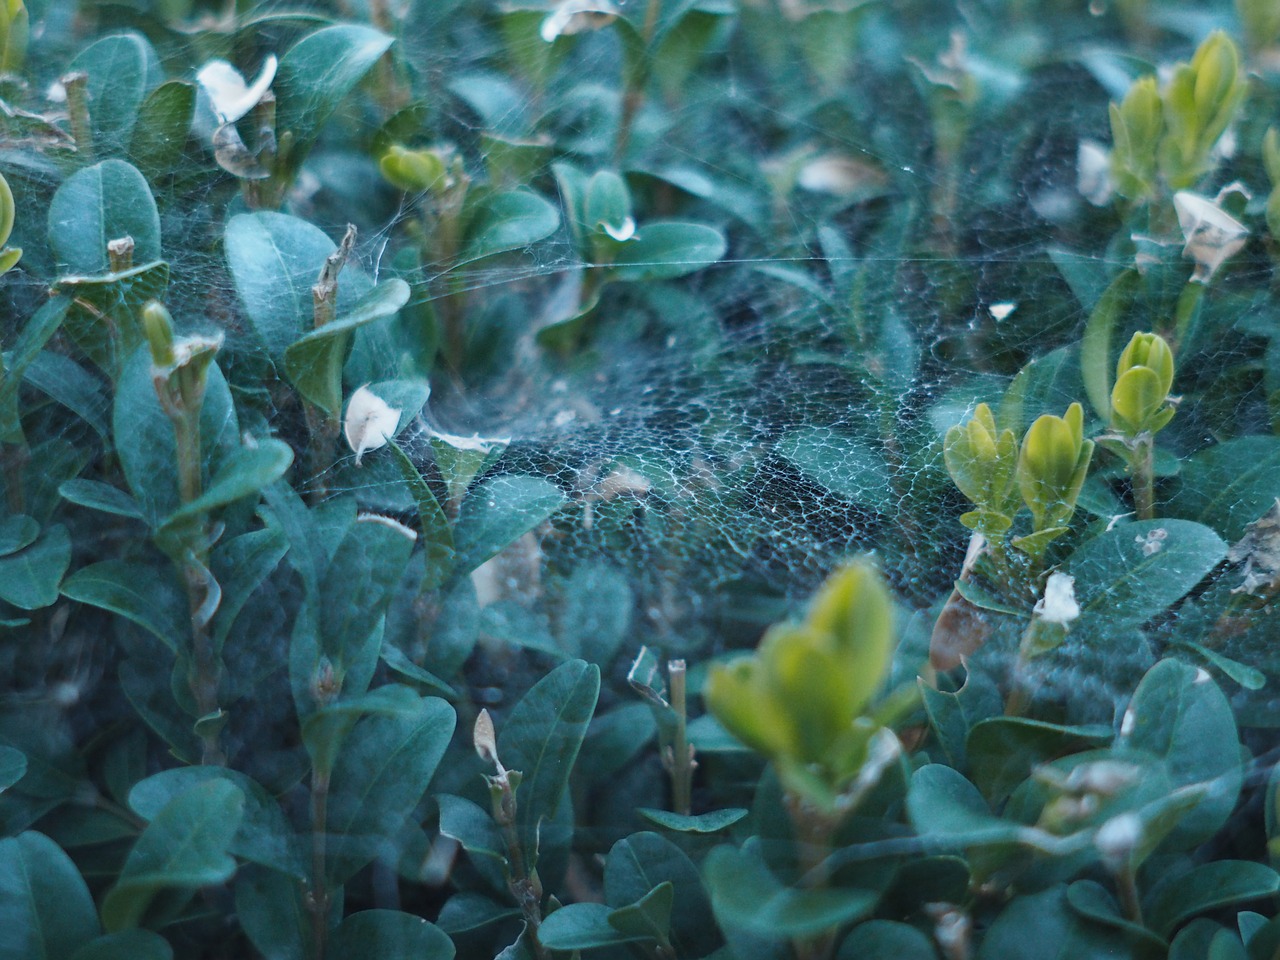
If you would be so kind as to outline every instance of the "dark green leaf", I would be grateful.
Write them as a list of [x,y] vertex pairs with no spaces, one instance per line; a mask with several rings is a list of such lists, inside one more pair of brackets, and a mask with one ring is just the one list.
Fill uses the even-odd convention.
[[402,822],[421,799],[453,733],[456,714],[446,702],[435,698],[422,698],[414,708],[392,716],[370,716],[359,722],[349,737],[332,775],[328,823],[332,839],[339,854],[330,863],[330,878],[340,883],[371,859],[385,839],[396,835]]
[[293,452],[286,442],[272,438],[257,441],[255,446],[235,449],[224,458],[218,470],[200,496],[181,507],[162,522],[158,536],[162,536],[204,514],[209,514],[227,505],[243,498],[260,495],[265,488],[284,476],[293,460]]
[[1098,927],[1087,927],[1075,916],[1067,905],[1065,889],[1060,885],[1044,891],[1017,897],[1000,913],[987,932],[978,953],[978,960],[1112,960],[1129,955],[1121,934]]
[[296,879],[272,870],[250,867],[242,871],[235,884],[235,907],[240,925],[251,942],[263,956],[276,960],[307,960],[311,957],[312,933],[312,917],[304,901],[305,889]]
[[130,153],[132,159],[153,176],[169,171],[180,158],[190,132],[196,104],[196,87],[190,83],[176,80],[164,83],[151,92],[141,106],[133,132]]
[[622,245],[613,263],[612,276],[622,281],[669,279],[684,276],[717,262],[724,256],[727,246],[724,236],[713,228],[698,223],[655,222],[645,224],[638,230],[634,239]]
[[70,599],[89,604],[124,616],[150,632],[170,649],[175,650],[189,634],[189,614],[186,597],[167,570],[163,571],[134,562],[118,560],[106,560],[77,570],[62,584],[62,593]]
[[505,873],[507,858],[506,844],[499,829],[490,814],[471,801],[455,796],[441,794],[436,797],[439,808],[440,833],[457,841],[468,854],[477,870],[498,890],[506,890]]
[[8,746],[0,745],[0,793],[11,787],[23,778],[27,770],[27,758],[20,750]]
[[579,656],[606,669],[629,634],[633,599],[628,578],[612,566],[591,563],[579,565],[566,582],[560,641],[561,647],[572,656]]
[[131,929],[103,935],[78,950],[71,956],[69,960],[173,960],[173,950],[166,939],[153,931],[140,929]]
[[996,717],[979,722],[970,730],[966,745],[970,774],[990,803],[998,807],[1018,785],[1029,776],[1034,767],[1064,755],[1109,743],[1113,734],[1109,725],[1067,726],[1015,717]]
[[216,766],[207,765],[171,769],[151,776],[135,784],[128,797],[129,807],[145,820],[153,821],[170,802],[194,786],[222,779],[234,785],[244,796],[243,818],[227,849],[234,855],[301,879],[306,877],[306,867],[292,831],[277,803],[262,786],[243,773]]
[[778,443],[778,452],[809,478],[828,490],[850,501],[878,511],[885,511],[893,501],[888,470],[883,457],[861,440],[839,434],[825,427],[809,427],[788,433]]
[[323,126],[340,104],[391,45],[392,38],[365,26],[342,24],[318,30],[299,41],[281,58],[274,88],[278,101],[277,116],[277,135],[292,134],[293,144],[287,159],[288,170],[296,171],[301,165]]
[[1170,645],[1170,650],[1185,650],[1192,653],[1242,687],[1248,690],[1258,690],[1265,686],[1266,676],[1263,671],[1239,662],[1203,645],[1186,640],[1180,640]]
[[63,482],[58,490],[62,497],[72,503],[94,510],[132,519],[143,520],[143,516],[135,501],[125,493],[117,488],[101,481],[79,478]]
[[70,70],[88,73],[87,90],[90,102],[90,117],[95,148],[105,153],[123,153],[129,142],[147,92],[163,78],[158,57],[148,41],[138,33],[128,32],[104,37],[85,49],[72,61]]
[[758,854],[754,843],[750,841],[741,851],[730,846],[720,846],[711,851],[704,864],[704,875],[716,916],[722,926],[738,927],[764,937],[813,937],[830,931],[867,915],[873,908],[878,897],[877,891],[858,888],[790,888],[783,885],[770,871]]
[[1175,829],[1168,842],[1178,848],[1186,848],[1206,840],[1224,824],[1234,808],[1243,780],[1237,731],[1229,703],[1207,672],[1168,658],[1155,665],[1141,681],[1124,716],[1117,746],[1129,747],[1164,758],[1174,787],[1204,784],[1209,792]]
[[1255,862],[1236,860],[1220,860],[1197,866],[1186,873],[1170,879],[1154,888],[1144,904],[1144,915],[1149,926],[1166,937],[1171,936],[1175,930],[1193,916],[1213,909],[1271,897],[1280,891],[1280,876],[1269,867]]
[[936,960],[937,955],[930,937],[909,924],[886,920],[872,920],[855,927],[843,941],[836,960]]
[[23,326],[17,343],[12,352],[3,358],[4,376],[0,380],[0,437],[9,442],[20,442],[22,438],[18,393],[20,385],[44,346],[57,330],[65,318],[71,302],[69,297],[57,296],[45,303]]
[[1077,630],[1100,629],[1115,632],[1139,625],[1169,608],[1202,580],[1226,555],[1227,545],[1209,527],[1188,521],[1162,519],[1121,525],[1103,533],[1076,550],[1063,565],[1075,578],[1075,593],[1082,610]]
[[[250,321],[274,361],[282,363],[286,349],[315,326],[312,291],[326,258],[337,248],[334,242],[317,227],[304,220],[284,214],[266,211],[233,216],[227,223],[224,235],[224,249],[239,298]],[[338,288],[338,315],[346,313],[369,289],[369,280],[348,264],[340,276]]]
[[134,262],[139,264],[159,260],[161,256],[161,231],[156,205],[145,179],[137,169],[124,161],[111,159],[76,172],[61,185],[50,203],[48,214],[49,242],[62,272],[92,276],[109,273],[108,241],[128,236],[134,240]]
[[479,929],[493,923],[520,915],[520,911],[513,906],[501,904],[484,895],[468,893],[457,893],[450,897],[441,910],[437,925],[448,934],[453,935]]
[[618,841],[610,851],[605,868],[605,898],[610,905],[619,908],[641,901],[653,890],[666,883],[673,884],[674,894],[669,926],[671,940],[681,955],[702,956],[714,948],[718,940],[715,930],[706,920],[710,915],[710,904],[697,868],[686,853],[669,840],[653,832],[640,832]]
[[5,517],[0,523],[0,557],[7,556],[25,548],[36,540],[40,532],[40,525],[35,519],[21,515]]
[[574,903],[560,908],[545,919],[539,928],[538,939],[543,947],[553,950],[574,951],[578,950],[619,946],[628,943],[651,939],[643,934],[629,934],[618,930],[609,924],[610,908],[598,903]]
[[1158,950],[1164,948],[1164,941],[1144,926],[1126,918],[1121,914],[1119,906],[1110,892],[1095,880],[1078,880],[1067,887],[1067,900],[1071,908],[1079,915],[1094,922],[1124,933],[1133,941],[1143,942],[1150,949]]
[[342,371],[352,333],[359,327],[374,321],[394,316],[409,300],[410,288],[402,279],[389,279],[378,284],[334,321],[308,333],[288,346],[284,354],[286,371],[291,381],[304,398],[334,418],[340,416],[342,404]]
[[88,888],[72,861],[55,842],[40,833],[26,832],[16,837],[0,839],[0,932],[0,960],[57,960],[66,957],[99,934],[98,918]]
[[213,552],[211,564],[212,571],[221,587],[222,597],[217,613],[214,630],[215,645],[220,648],[240,613],[254,592],[276,568],[288,549],[288,545],[281,531],[276,527],[243,534],[218,545]]
[[1232,544],[1244,535],[1246,525],[1264,516],[1280,495],[1280,436],[1247,436],[1227,440],[1197,453],[1182,463],[1181,488],[1169,505],[1170,512],[1177,516],[1207,524]]
[[1114,335],[1138,285],[1139,275],[1135,267],[1123,271],[1111,282],[1092,310],[1081,340],[1080,357],[1081,375],[1086,394],[1093,408],[1103,420],[1110,420],[1111,394],[1115,360],[1112,353],[1112,343]]
[[669,881],[664,881],[635,903],[618,908],[608,915],[607,922],[616,930],[628,936],[652,938],[661,942],[668,938],[674,897],[674,885]]
[[510,476],[504,475],[486,481],[470,491],[463,501],[454,531],[454,544],[457,558],[456,574],[468,573],[553,515],[566,501],[558,486],[544,479],[528,476]]
[[499,253],[527,248],[555,232],[560,222],[557,209],[539,195],[529,190],[516,190],[508,192],[490,194],[482,199],[473,213],[468,229],[463,254],[464,260],[471,261]]
[[940,764],[926,764],[913,774],[907,801],[908,815],[913,825],[920,834],[945,836],[965,845],[998,844],[1016,842],[1019,836],[1019,825],[995,817],[976,787],[955,770]]
[[380,960],[451,960],[455,952],[453,944],[449,937],[435,925],[418,916],[400,911],[378,909],[358,912],[346,917],[333,933],[326,955],[336,960],[365,960],[376,957]]
[[34,543],[17,552],[0,557],[0,597],[25,611],[49,606],[57,599],[60,585],[71,560],[71,540],[67,529],[59,524],[47,528]]
[[[113,414],[113,429],[119,458],[129,487],[148,522],[156,527],[180,508],[174,426],[160,405],[151,376],[151,357],[144,346],[138,349],[125,363],[117,388]],[[230,451],[240,448],[239,427],[229,388],[218,366],[210,364],[200,423],[205,478]]]
[[726,808],[695,816],[686,816],[663,810],[641,807],[635,811],[645,819],[665,829],[679,833],[707,834],[719,832],[738,822],[748,815],[749,811],[744,808]]
[[498,738],[498,756],[507,769],[520,771],[523,775],[519,793],[517,828],[525,852],[536,850],[540,821],[552,820],[558,808],[597,702],[600,683],[600,668],[580,660],[571,660],[559,665],[530,689],[511,711]]
[[453,561],[453,533],[446,516],[437,499],[415,465],[399,444],[392,440],[389,445],[401,473],[417,507],[426,557],[426,572],[424,578],[428,585],[434,587],[443,582]]
[[228,780],[218,778],[192,787],[175,797],[159,811],[134,845],[116,883],[108,892],[102,906],[103,921],[109,932],[138,926],[161,890],[173,890],[193,894],[197,888],[225,882],[235,872],[235,860],[226,853],[241,823],[245,799],[243,793]]

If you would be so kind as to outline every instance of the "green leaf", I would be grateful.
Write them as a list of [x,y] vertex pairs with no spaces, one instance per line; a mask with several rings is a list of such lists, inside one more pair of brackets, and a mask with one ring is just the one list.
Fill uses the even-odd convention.
[[[157,528],[181,507],[178,484],[176,443],[173,424],[160,405],[151,376],[151,358],[146,347],[140,347],[125,363],[118,383],[113,413],[113,430],[119,458],[129,488],[149,524]],[[210,364],[200,423],[204,478],[207,484],[209,475],[230,451],[240,449],[239,428],[230,390],[218,366]]]
[[696,866],[685,852],[670,840],[648,831],[633,834],[615,843],[606,860],[604,882],[606,903],[618,908],[638,903],[663,884],[671,884],[675,893],[669,917],[670,938],[680,955],[702,956],[714,949],[718,939],[714,927],[706,922],[710,912],[710,903]]
[[633,600],[628,578],[611,565],[584,562],[576,567],[565,585],[565,596],[561,618],[560,645],[572,656],[579,656],[607,669],[629,634]]
[[785,434],[777,446],[778,452],[809,478],[826,489],[852,502],[884,513],[894,502],[888,470],[882,456],[861,440],[839,434],[825,427],[808,427]]
[[64,296],[57,296],[47,302],[23,325],[14,349],[2,359],[4,375],[0,379],[0,438],[8,442],[20,442],[23,437],[19,404],[19,390],[24,376],[50,338],[56,333],[66,316],[71,300]]
[[173,798],[156,815],[133,846],[115,885],[109,890],[102,904],[102,920],[110,932],[140,925],[163,890],[181,893],[178,899],[163,898],[156,920],[171,919],[198,888],[225,882],[235,871],[235,860],[226,853],[241,823],[245,801],[244,794],[228,780],[220,778],[196,785]]
[[127,494],[115,487],[101,481],[79,478],[63,482],[59,489],[60,495],[69,502],[94,510],[131,519],[143,520],[144,518],[135,501]]
[[285,162],[287,171],[297,172],[324,125],[340,104],[391,45],[392,38],[368,27],[345,24],[327,27],[310,34],[299,41],[281,58],[273,90],[278,100],[276,129],[278,137],[290,133],[293,143]]
[[95,148],[105,153],[123,153],[129,142],[147,92],[163,78],[157,55],[148,41],[138,33],[129,32],[106,36],[86,48],[71,62],[70,71],[83,71],[88,74],[87,92],[90,102],[90,118]]
[[1164,941],[1141,924],[1133,922],[1122,915],[1119,906],[1110,892],[1095,880],[1078,880],[1067,887],[1067,900],[1071,908],[1079,915],[1101,925],[1115,929],[1125,934],[1133,941],[1141,942],[1146,949],[1159,950],[1164,947]]
[[992,805],[998,807],[1031,772],[1034,767],[1064,755],[1107,744],[1113,735],[1110,725],[1068,726],[1016,717],[996,717],[978,722],[969,732],[966,745],[970,775]]
[[1110,402],[1115,363],[1111,347],[1115,332],[1133,297],[1139,278],[1137,268],[1129,268],[1117,275],[1101,296],[1091,313],[1081,340],[1080,360],[1081,374],[1087,396],[1098,416],[1106,423],[1110,420]]
[[1180,930],[1170,945],[1167,956],[1168,960],[1249,960],[1250,953],[1245,947],[1240,936],[1209,919],[1200,918]]
[[931,938],[909,924],[887,920],[873,920],[857,925],[842,942],[836,960],[936,960],[937,955]]
[[[107,419],[110,403],[97,376],[75,361],[60,354],[41,350],[24,373],[24,382],[40,391],[84,420],[105,443],[111,441]],[[28,323],[23,331],[30,329],[32,324]]]
[[453,533],[456,555],[455,576],[468,573],[550,517],[565,504],[565,497],[554,483],[537,477],[503,475],[484,482],[471,490],[463,501]]
[[304,901],[305,887],[295,879],[277,871],[248,867],[237,876],[235,887],[235,909],[241,928],[262,956],[277,960],[309,960],[313,941],[312,917]]
[[625,281],[672,279],[697,271],[718,261],[724,256],[727,246],[724,236],[713,228],[697,223],[656,222],[645,224],[639,229],[633,240],[621,245],[612,267],[611,276],[615,279]]
[[444,582],[452,563],[454,554],[453,533],[443,509],[416,466],[396,441],[392,440],[388,442],[398,467],[416,505],[421,526],[426,568],[424,579],[432,588]]
[[539,824],[554,819],[597,702],[600,683],[600,668],[580,660],[571,660],[559,665],[530,689],[511,711],[498,737],[498,755],[507,769],[520,771],[523,776],[518,795],[517,832],[526,855],[537,849]]
[[935,763],[920,767],[912,776],[907,802],[909,820],[920,834],[946,837],[966,846],[1017,842],[1020,835],[1019,825],[994,816],[982,795],[972,783],[950,767]]
[[489,813],[470,800],[440,793],[436,798],[439,809],[439,828],[442,835],[456,840],[467,853],[478,872],[497,890],[506,890],[507,848],[501,832]]
[[[297,217],[265,211],[231,217],[224,230],[224,249],[238,296],[245,312],[273,361],[282,364],[287,348],[315,326],[312,291],[325,260],[337,247],[321,229]],[[369,289],[369,280],[349,264],[341,273],[338,286],[338,316],[346,314]]]
[[1273,505],[1280,492],[1280,436],[1246,436],[1227,440],[1199,452],[1182,463],[1180,490],[1167,506],[1171,514],[1209,525],[1230,543],[1238,541],[1244,534],[1247,525],[1263,516]]
[[720,846],[711,851],[704,864],[704,877],[710,893],[715,915],[721,925],[740,928],[762,937],[813,937],[833,930],[867,915],[874,907],[879,895],[877,891],[858,888],[790,888],[783,885],[771,872],[761,857],[754,839],[740,850],[730,846]]
[[222,460],[218,470],[200,496],[181,507],[162,522],[157,533],[158,538],[173,533],[184,524],[243,498],[259,496],[264,489],[285,475],[293,461],[293,451],[284,441],[269,438],[256,441],[256,446],[236,448]]
[[411,688],[400,684],[385,684],[370,691],[343,698],[319,708],[305,718],[302,725],[302,740],[312,761],[312,768],[318,776],[327,777],[332,771],[343,742],[356,723],[366,715],[399,716],[416,711],[420,698]]
[[221,588],[222,596],[214,624],[214,647],[220,649],[240,613],[254,592],[275,569],[288,550],[288,544],[282,532],[276,527],[242,534],[216,546],[212,554],[211,569]]
[[346,917],[333,933],[326,955],[336,960],[365,960],[376,957],[380,960],[452,960],[455,953],[452,941],[440,928],[418,916],[395,910],[376,909],[358,912]]
[[9,746],[0,745],[0,793],[11,787],[23,778],[27,770],[27,758],[21,751]]
[[1219,860],[1200,865],[1155,887],[1148,896],[1144,905],[1144,917],[1151,928],[1167,938],[1180,926],[1195,915],[1218,908],[1271,897],[1280,891],[1280,876],[1271,868],[1259,863],[1237,860]]
[[618,908],[607,916],[608,925],[625,935],[647,937],[663,942],[667,939],[670,927],[674,895],[674,885],[669,881],[664,881],[635,903]]
[[191,129],[196,103],[196,87],[192,83],[174,80],[162,84],[148,95],[138,111],[136,124],[133,129],[129,154],[142,169],[155,176],[168,171],[175,166],[181,155]]
[[0,597],[17,607],[27,611],[49,606],[57,600],[60,584],[71,560],[71,538],[66,528],[59,524],[47,528],[34,543],[17,552],[0,557]]
[[161,256],[161,232],[157,208],[145,178],[136,168],[121,160],[110,159],[76,172],[61,184],[50,203],[48,211],[49,242],[61,272],[93,276],[109,273],[108,241],[128,236],[134,240],[134,262],[140,264],[159,260]]
[[635,811],[645,819],[665,829],[678,833],[709,834],[724,830],[746,817],[750,811],[744,808],[726,808],[694,816],[682,815],[658,809],[640,807]]
[[1185,650],[1194,654],[1242,687],[1249,690],[1258,690],[1265,686],[1267,676],[1262,671],[1235,660],[1200,644],[1185,640],[1179,640],[1169,645],[1170,650]]
[[70,960],[173,960],[172,948],[164,937],[150,930],[132,929],[103,935],[87,944],[71,955]]
[[0,931],[0,960],[62,960],[99,934],[100,927],[90,892],[73,862],[54,841],[40,833],[29,831],[14,837],[0,839]]
[[977,955],[977,960],[1112,960],[1117,957],[1131,956],[1121,935],[1115,931],[1085,925],[1073,914],[1068,905],[1064,886],[1059,885],[1040,892],[1016,897],[997,917],[987,932]]
[[520,915],[519,909],[513,906],[501,904],[482,894],[464,893],[456,893],[448,899],[441,909],[437,924],[443,930],[452,936],[483,928],[493,923]]
[[605,905],[597,903],[574,903],[562,907],[546,918],[538,929],[538,940],[545,949],[570,951],[619,946],[652,938],[644,934],[629,934],[614,928],[609,922],[612,912]]
[[143,779],[134,785],[128,796],[128,806],[144,820],[153,821],[168,804],[194,786],[219,780],[231,783],[244,795],[243,817],[227,849],[229,853],[300,879],[306,879],[307,869],[293,833],[279,806],[264,787],[243,773],[216,766],[204,765],[170,769]]
[[1069,557],[1063,566],[1075,579],[1075,593],[1081,608],[1080,622],[1075,625],[1077,630],[1102,629],[1115,633],[1139,625],[1166,610],[1194,587],[1226,556],[1227,546],[1209,527],[1188,521],[1163,519],[1119,525],[1087,542]]
[[458,700],[458,692],[447,682],[413,662],[398,648],[388,643],[384,643],[380,655],[383,662],[389,670],[398,675],[428,688],[431,694],[452,701]]
[[539,195],[529,190],[520,189],[508,192],[492,193],[482,198],[471,213],[464,245],[463,260],[470,261],[509,251],[527,248],[555,232],[560,222],[559,213],[555,207]]
[[62,585],[62,594],[70,599],[95,606],[123,616],[147,630],[171,650],[176,650],[189,634],[189,613],[186,597],[167,569],[161,570],[135,561],[105,560],[77,570]]
[[374,857],[378,848],[399,831],[402,821],[420,801],[452,735],[456,719],[452,707],[437,698],[422,698],[413,708],[392,716],[369,716],[358,723],[350,735],[332,774],[328,823],[335,855],[330,862],[330,878],[335,884],[343,881]]
[[37,520],[30,517],[21,515],[13,515],[0,520],[0,557],[11,555],[25,548],[34,542],[40,534],[40,526]]
[[1230,704],[1206,671],[1166,658],[1149,670],[1140,683],[1124,716],[1117,745],[1156,755],[1164,760],[1174,787],[1205,784],[1209,793],[1182,819],[1166,842],[1172,849],[1186,849],[1211,837],[1230,817],[1243,782],[1238,737]]
[[409,300],[410,288],[403,280],[396,278],[381,282],[334,321],[308,333],[288,346],[284,354],[286,373],[303,397],[336,419],[340,416],[342,405],[342,370],[353,330],[371,322],[394,316]]

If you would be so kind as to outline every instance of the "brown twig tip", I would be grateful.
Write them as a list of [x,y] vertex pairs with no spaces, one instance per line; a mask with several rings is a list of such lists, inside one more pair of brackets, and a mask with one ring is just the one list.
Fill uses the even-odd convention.
[[492,763],[501,770],[501,766],[497,752],[495,729],[492,719],[487,709],[482,709],[477,717],[473,730],[473,742],[475,750],[482,760]]

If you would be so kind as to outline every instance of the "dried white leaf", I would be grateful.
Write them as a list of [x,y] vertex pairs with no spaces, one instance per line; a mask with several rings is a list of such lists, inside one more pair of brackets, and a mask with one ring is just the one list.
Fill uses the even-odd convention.
[[551,43],[561,36],[566,36],[592,30],[598,30],[615,20],[621,12],[615,4],[609,0],[563,0],[543,22],[540,27],[540,36],[544,42]]
[[1191,279],[1196,282],[1207,283],[1223,262],[1243,249],[1250,230],[1227,213],[1214,201],[1189,191],[1180,191],[1174,194],[1173,202],[1185,241],[1183,257],[1195,261],[1196,267]]
[[1060,572],[1053,572],[1049,577],[1046,584],[1044,597],[1037,602],[1033,612],[1046,622],[1064,625],[1068,625],[1080,616],[1080,608],[1074,594],[1074,578]]
[[1111,162],[1109,153],[1103,145],[1095,141],[1086,139],[1079,142],[1077,154],[1077,190],[1093,206],[1105,206],[1113,197],[1114,187],[1110,172]]
[[393,408],[365,385],[354,391],[348,403],[344,425],[344,435],[356,458],[355,462],[358,466],[364,453],[382,447],[395,432],[399,423],[401,410]]
[[259,103],[270,87],[276,75],[277,61],[275,55],[268,55],[257,78],[252,85],[247,84],[242,74],[228,62],[218,59],[207,62],[197,74],[196,79],[209,98],[215,113],[222,124],[233,123],[242,118]]
[[603,222],[599,226],[614,240],[618,242],[624,242],[631,239],[635,236],[636,228],[635,220],[629,216],[616,226]]

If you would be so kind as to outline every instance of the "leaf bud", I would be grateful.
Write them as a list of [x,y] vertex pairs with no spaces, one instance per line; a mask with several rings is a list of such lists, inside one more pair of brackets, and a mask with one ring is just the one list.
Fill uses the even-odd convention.
[[944,459],[947,469],[956,485],[979,510],[962,518],[966,525],[989,536],[997,536],[1009,527],[1016,505],[1011,498],[1018,453],[1017,440],[1012,430],[998,431],[993,414],[987,404],[981,402],[967,422],[949,428],[944,441]]
[[145,335],[149,345],[154,365],[160,368],[170,368],[175,364],[173,322],[170,313],[164,305],[154,299],[146,303],[142,310],[142,323]]
[[[16,264],[22,255],[22,249],[5,246],[11,234],[15,222],[16,212],[14,197],[7,181],[4,177],[0,174],[0,275],[6,272]],[[1,7],[6,0],[0,0]]]
[[1154,433],[1165,426],[1173,416],[1174,408],[1166,405],[1174,376],[1174,360],[1172,352],[1165,340],[1157,334],[1137,332],[1122,353],[1117,365],[1116,381],[1111,398],[1112,428],[1131,437],[1145,431]]
[[384,178],[399,190],[415,193],[430,190],[438,190],[444,186],[448,170],[443,158],[437,150],[411,150],[394,143],[379,160],[379,168]]
[[1025,502],[1032,512],[1037,532],[1064,524],[1072,514],[1091,459],[1093,443],[1083,438],[1083,412],[1079,403],[1073,403],[1062,417],[1043,415],[1035,421],[1024,436],[1019,455],[1017,474],[1019,489]]

